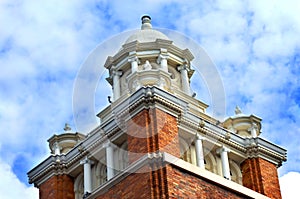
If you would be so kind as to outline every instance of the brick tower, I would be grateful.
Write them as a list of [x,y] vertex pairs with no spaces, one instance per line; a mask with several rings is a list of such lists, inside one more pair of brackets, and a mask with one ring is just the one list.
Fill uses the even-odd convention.
[[237,106],[235,115],[226,119],[220,123],[205,112],[208,105],[194,98],[190,88],[190,79],[194,72],[191,68],[191,62],[194,57],[188,49],[182,49],[174,45],[168,37],[159,31],[152,29],[150,16],[143,16],[141,29],[129,37],[119,51],[113,57],[108,57],[104,66],[109,72],[108,81],[111,85],[113,90],[113,99],[110,105],[103,110],[97,115],[100,119],[100,125],[86,135],[72,132],[68,126],[65,127],[65,133],[53,136],[48,140],[51,151],[51,155],[28,173],[29,181],[39,188],[40,199],[75,199],[86,198],[90,199],[111,198],[226,198],[281,198],[277,169],[286,159],[286,150],[265,140],[260,137],[261,119],[253,115],[244,115]]

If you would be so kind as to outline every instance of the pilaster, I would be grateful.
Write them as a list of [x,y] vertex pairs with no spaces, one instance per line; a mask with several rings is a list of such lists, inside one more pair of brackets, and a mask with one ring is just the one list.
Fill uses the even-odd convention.
[[280,199],[281,197],[280,187],[278,177],[277,169],[276,165],[265,160],[259,157],[255,157],[253,158],[249,158],[244,161],[241,165],[241,167],[243,178],[243,186],[244,186],[269,197],[272,198]]
[[63,175],[57,175],[53,176],[39,186],[39,199],[73,199],[75,198],[74,191],[74,185],[73,178],[65,174]]
[[180,151],[178,134],[177,119],[173,116],[157,108],[151,108],[142,110],[132,118],[128,122],[128,138],[129,164],[137,160],[145,154],[159,151],[162,152],[167,152],[177,157],[181,156],[180,155]]

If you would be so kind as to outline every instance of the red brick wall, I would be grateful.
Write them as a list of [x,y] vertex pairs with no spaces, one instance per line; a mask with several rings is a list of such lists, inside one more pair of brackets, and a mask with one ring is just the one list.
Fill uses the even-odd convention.
[[136,173],[132,173],[123,180],[114,186],[102,195],[97,197],[97,199],[109,199],[113,198],[118,199],[156,199],[161,199],[166,198],[166,192],[167,190],[165,186],[165,181],[166,177],[163,169],[159,169],[154,171],[149,171],[149,168],[145,168]]
[[39,198],[42,199],[73,199],[75,198],[74,193],[74,187],[73,180],[70,176],[64,175],[57,175],[59,176],[54,176],[47,180],[47,181],[40,185],[39,190]]
[[113,198],[118,199],[141,199],[139,198],[148,199],[178,199],[178,198],[182,199],[186,198],[193,199],[199,198],[204,199],[218,199],[222,198],[239,199],[246,199],[250,197],[232,191],[215,184],[214,183],[196,176],[178,168],[168,165],[165,167],[156,167],[152,165],[153,170],[149,172],[149,168],[143,170],[148,172],[140,172],[131,174],[123,180],[108,190],[102,195],[97,197],[97,199],[109,199]]
[[239,194],[227,189],[208,181],[209,180],[202,179],[184,171],[177,168],[171,166],[167,166],[167,170],[168,190],[169,198],[195,198],[207,199],[205,198],[213,199],[228,198],[233,199],[250,198],[246,196]]
[[158,109],[154,108],[155,109],[150,109],[144,110],[139,113],[132,118],[128,123],[128,144],[129,158],[129,162],[133,162],[142,156],[149,152],[149,153],[154,152],[160,150],[171,154],[178,157],[180,156],[180,152],[178,134],[177,120],[175,117],[168,114]]
[[243,175],[243,185],[253,190],[263,194],[271,198],[278,199],[282,198],[281,197],[278,175],[276,165],[273,164],[261,158],[249,158],[244,161],[241,165],[241,167]]

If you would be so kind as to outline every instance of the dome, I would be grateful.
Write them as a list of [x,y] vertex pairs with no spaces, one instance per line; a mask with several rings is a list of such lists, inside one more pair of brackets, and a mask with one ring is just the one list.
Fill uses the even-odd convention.
[[171,40],[164,34],[156,30],[152,29],[151,20],[150,16],[143,16],[142,19],[142,23],[141,30],[139,30],[128,38],[125,43],[126,44],[135,41],[137,41],[141,43],[152,42],[156,41],[156,39]]

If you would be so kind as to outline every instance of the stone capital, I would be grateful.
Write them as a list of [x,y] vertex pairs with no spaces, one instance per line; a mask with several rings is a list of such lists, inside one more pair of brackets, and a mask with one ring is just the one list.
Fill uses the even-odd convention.
[[128,62],[131,62],[129,63],[136,61],[138,64],[139,62],[139,60],[137,56],[133,56],[128,58]]
[[56,142],[53,144],[53,149],[57,149],[61,150],[63,148],[58,144],[60,143]]
[[258,128],[257,124],[253,122],[254,123],[252,123],[250,128],[248,128],[248,131],[254,130],[258,130]]
[[109,140],[108,140],[103,144],[104,148],[113,147],[114,147],[114,144]]
[[112,73],[113,76],[120,76],[124,73],[121,71],[113,70]]
[[221,154],[223,152],[227,152],[227,153],[231,152],[230,149],[224,146],[223,146],[215,151],[219,154]]
[[92,164],[90,165],[94,164],[94,161],[87,158],[89,157],[84,157],[86,158],[82,160],[81,159],[80,164],[84,165],[82,164]]
[[183,70],[189,71],[189,69],[187,65],[188,64],[183,64],[185,65],[181,65],[177,67],[177,70],[181,72]]
[[160,60],[167,59],[170,57],[166,54],[160,54],[157,59],[157,61],[158,64],[162,61]]
[[199,140],[204,140],[207,139],[198,133],[196,133],[196,139]]

